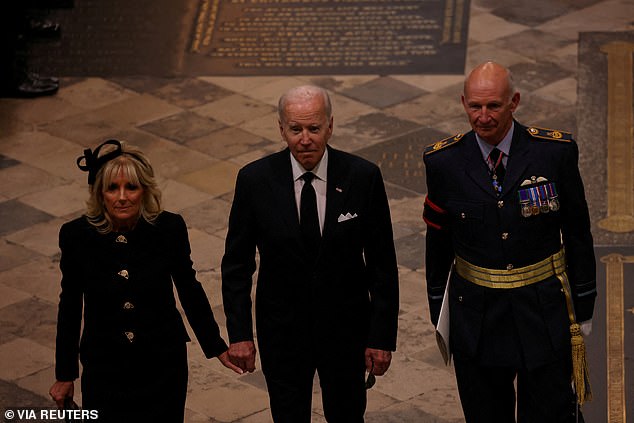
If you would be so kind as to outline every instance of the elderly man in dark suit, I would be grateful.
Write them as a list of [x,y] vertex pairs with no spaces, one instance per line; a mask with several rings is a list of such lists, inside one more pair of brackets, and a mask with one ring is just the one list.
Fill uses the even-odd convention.
[[317,370],[321,386],[325,417],[329,422],[362,423],[366,405],[365,374],[382,375],[388,370],[396,344],[398,301],[398,276],[389,208],[381,173],[377,166],[363,159],[327,146],[333,131],[331,104],[327,91],[313,86],[302,86],[290,90],[279,100],[279,129],[289,148],[244,166],[238,174],[222,266],[222,290],[230,343],[229,354],[234,363],[246,371],[254,371],[256,351],[253,339],[251,291],[253,274],[256,269],[256,246],[260,258],[256,294],[256,327],[262,367],[269,393],[274,422],[302,423],[310,421],[313,377]]
[[[523,126],[512,118],[521,98],[513,88],[510,70],[489,61],[475,68],[466,79],[462,101],[473,130],[441,141],[427,148],[424,154],[428,191],[423,213],[427,226],[426,268],[427,286],[432,322],[437,324],[449,273],[450,344],[453,355],[460,397],[467,422],[514,422],[517,414],[517,422],[574,422],[575,402],[571,384],[572,366],[583,373],[583,360],[572,361],[571,348],[580,349],[582,331],[589,333],[596,294],[595,261],[588,209],[578,165],[578,147],[567,132]],[[583,377],[574,380],[580,402],[587,398]]]

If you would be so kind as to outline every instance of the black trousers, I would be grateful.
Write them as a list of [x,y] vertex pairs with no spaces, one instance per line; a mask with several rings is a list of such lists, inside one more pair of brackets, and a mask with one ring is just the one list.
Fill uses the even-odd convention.
[[329,423],[363,423],[367,400],[365,386],[365,369],[364,348],[347,354],[336,349],[314,353],[314,357],[308,356],[290,358],[264,354],[262,358],[262,366],[268,388],[272,416],[275,423],[309,423],[311,419],[313,384],[315,371],[318,375],[322,394],[322,399],[325,417]]
[[[460,398],[467,423],[515,423],[517,406],[517,423],[570,423],[577,422],[576,409],[576,398],[571,386],[571,359],[565,358],[535,369],[481,366],[470,360],[462,360],[454,358],[454,363]],[[579,411],[578,422],[584,422]],[[517,388],[515,392],[515,379]]]

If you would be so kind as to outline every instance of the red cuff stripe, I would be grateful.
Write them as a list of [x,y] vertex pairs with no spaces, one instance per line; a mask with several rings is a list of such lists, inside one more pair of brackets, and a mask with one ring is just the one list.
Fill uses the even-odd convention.
[[427,205],[433,210],[438,213],[445,214],[448,212],[435,204],[426,196],[424,203],[426,205]]
[[442,227],[439,225],[431,221],[424,215],[423,214],[423,219],[426,224],[431,227],[438,230],[442,230]]

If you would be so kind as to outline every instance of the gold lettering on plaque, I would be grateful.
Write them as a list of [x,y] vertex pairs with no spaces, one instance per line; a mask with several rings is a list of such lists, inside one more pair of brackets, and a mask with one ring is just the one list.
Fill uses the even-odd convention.
[[212,40],[213,32],[218,13],[219,5],[219,0],[213,0],[211,5],[211,9],[209,15],[209,20],[207,24],[207,29],[205,33],[205,36],[203,40],[203,45],[206,47],[210,45]]
[[466,11],[464,0],[446,0],[443,20],[441,44],[452,43],[456,44],[461,43],[463,27],[462,22]]
[[607,410],[609,423],[626,423],[625,380],[624,333],[624,263],[634,263],[634,256],[624,256],[620,254],[610,254],[601,258],[602,263],[606,263],[606,299],[607,375]]
[[600,50],[607,55],[608,82],[607,145],[608,154],[607,165],[607,217],[598,222],[599,227],[608,231],[622,233],[634,231],[634,136],[633,132],[634,122],[632,103],[633,71],[633,62],[634,42],[615,41],[603,45]]
[[200,5],[196,20],[193,39],[190,49],[191,53],[198,53],[200,50],[200,46],[202,39],[204,28],[205,23],[206,15],[209,9],[209,0],[203,0]]
[[461,42],[462,38],[462,30],[463,32],[462,23],[465,12],[465,7],[464,0],[457,0],[456,5],[456,12],[454,18],[454,24],[452,42],[457,44]]
[[192,42],[190,48],[190,53],[200,53],[201,49],[201,45],[205,47],[211,44],[215,22],[217,18],[220,0],[202,0],[197,14]]
[[455,12],[454,5],[454,0],[447,0],[445,6],[441,44],[447,43],[451,41],[452,27],[453,20]]

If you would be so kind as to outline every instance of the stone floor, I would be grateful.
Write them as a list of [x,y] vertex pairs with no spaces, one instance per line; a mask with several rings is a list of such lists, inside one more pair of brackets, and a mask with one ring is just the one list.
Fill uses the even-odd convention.
[[[145,149],[158,172],[167,210],[182,213],[188,224],[195,264],[224,333],[224,319],[220,295],[220,264],[235,175],[242,165],[283,147],[276,126],[275,108],[278,96],[293,85],[313,83],[329,89],[334,103],[335,129],[332,146],[359,154],[380,164],[388,187],[399,263],[401,296],[398,348],[391,369],[369,393],[367,422],[463,422],[452,367],[445,367],[438,353],[426,303],[423,260],[425,228],[420,216],[426,186],[420,153],[426,144],[468,128],[460,102],[462,75],[330,75],[273,77],[115,78],[83,77],[64,78],[58,95],[32,100],[0,99],[0,408],[50,406],[47,391],[54,378],[53,366],[56,311],[60,280],[57,234],[61,223],[81,214],[87,197],[86,176],[74,163],[85,147],[93,147],[108,137],[121,138]],[[526,124],[576,131],[578,35],[582,31],[622,31],[634,29],[634,0],[525,0],[514,2],[474,0],[471,5],[466,69],[490,58],[511,67],[523,98],[516,117]],[[261,372],[237,377],[214,360],[206,361],[195,342],[190,343],[190,379],[186,421],[259,423],[271,421],[264,381]],[[324,422],[316,386],[313,422]],[[594,181],[586,181],[589,191]]]

